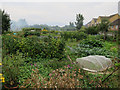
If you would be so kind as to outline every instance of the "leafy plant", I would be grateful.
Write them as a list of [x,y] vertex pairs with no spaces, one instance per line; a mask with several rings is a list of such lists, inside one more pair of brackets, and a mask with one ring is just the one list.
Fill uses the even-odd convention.
[[99,33],[99,28],[98,30],[97,26],[94,26],[86,28],[86,31],[84,31],[88,34],[95,35]]
[[41,28],[23,28],[22,30],[23,32],[27,32],[33,30],[37,31],[41,31]]
[[3,53],[3,57],[6,55],[11,53],[15,54],[16,52],[19,48],[18,44],[19,40],[20,39],[11,35],[3,35],[2,37],[2,41]]
[[104,47],[105,46],[105,42],[104,44],[103,42],[99,40],[96,40],[92,39],[94,40],[84,39],[86,40],[82,40],[80,43],[79,45],[78,43],[78,46],[71,49],[71,54],[78,55],[76,56],[83,57],[91,55],[102,55],[110,58],[111,57],[117,57],[117,54],[111,51],[109,51],[111,50]]
[[22,57],[22,54],[18,52],[17,51],[17,56],[15,56],[12,54],[11,56],[7,56],[4,58],[3,59],[3,63],[2,61],[3,65],[3,69],[2,67],[3,71],[3,74],[5,78],[5,85],[9,86],[7,87],[17,86],[19,83],[19,79],[18,79],[20,72],[20,66],[23,64],[24,60]]
[[80,45],[82,45],[82,44],[86,46],[87,45],[91,47],[91,48],[94,47],[101,47],[101,49],[104,45],[104,43],[99,40],[91,39],[86,39],[82,41],[81,41]]
[[33,35],[40,36],[40,32],[25,32],[24,35],[24,37],[27,37],[29,35]]
[[62,58],[64,57],[64,53],[65,43],[63,39],[57,38],[53,38],[49,37],[47,41],[48,42],[45,42],[41,40],[39,39],[41,38],[35,37],[19,38],[11,36],[4,36],[3,39],[3,49],[4,53],[3,57],[4,56],[7,54],[15,54],[18,49],[20,53],[21,52],[25,54],[23,55],[34,58],[39,56],[43,58]]
[[63,33],[61,33],[61,37],[65,39],[65,40],[72,39],[76,39],[77,41],[80,40],[87,38],[87,34],[86,34],[83,32],[75,32],[77,31],[71,32],[67,32],[67,31]]

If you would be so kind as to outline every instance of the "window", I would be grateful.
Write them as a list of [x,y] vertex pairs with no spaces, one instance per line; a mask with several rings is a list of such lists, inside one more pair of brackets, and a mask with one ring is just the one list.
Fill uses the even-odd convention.
[[116,29],[118,29],[118,25],[116,25]]

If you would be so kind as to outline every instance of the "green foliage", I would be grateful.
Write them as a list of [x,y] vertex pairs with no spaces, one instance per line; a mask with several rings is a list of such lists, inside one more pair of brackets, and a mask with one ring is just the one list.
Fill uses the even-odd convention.
[[98,26],[99,30],[103,32],[107,32],[109,27],[109,21],[107,19],[103,19],[99,25]]
[[91,39],[93,39],[102,41],[104,38],[104,36],[102,35],[88,35],[87,39],[93,40]]
[[68,38],[72,39],[76,39],[77,41],[80,40],[87,38],[87,34],[86,34],[83,32],[74,32],[76,31],[72,32],[67,32],[67,31],[63,33],[61,33],[61,37],[65,39],[66,40],[70,39]]
[[78,22],[75,22],[76,26],[76,27],[79,31],[80,29],[83,25],[83,22],[84,18],[82,14],[77,14],[76,17],[76,21]]
[[[3,12],[0,8],[0,13],[1,17],[0,15],[0,21],[3,21],[1,23],[3,24],[0,24],[0,27],[2,27],[1,30],[2,28],[2,33],[7,32],[5,31],[9,31],[10,27],[10,18],[8,14],[6,13],[5,13],[4,9]],[[0,33],[1,33],[1,32],[0,31]]]
[[104,33],[104,40],[106,40],[106,35],[107,37],[106,32],[108,32],[109,25],[109,21],[107,19],[103,19],[99,25],[97,26],[99,30],[100,31]]
[[24,34],[24,37],[27,37],[29,35],[33,35],[40,36],[40,32],[35,32],[37,31],[33,32],[28,32],[27,30]]
[[95,88],[99,87],[106,88],[111,88],[120,87],[118,86],[119,84],[115,82],[112,81],[118,81],[114,79],[118,79],[116,74],[114,74],[105,81],[107,82],[102,83],[102,79],[103,81],[108,74],[107,75],[103,74],[95,73],[88,72],[78,68],[75,63],[71,63],[73,64],[67,64],[69,65],[62,67],[64,68],[59,68],[54,70],[50,72],[48,77],[42,77],[41,72],[41,70],[39,73],[39,69],[36,68],[31,71],[33,71],[31,75],[32,76],[25,79],[23,86],[24,88],[28,87],[29,88],[37,88],[35,87],[40,88]]
[[53,60],[49,60],[49,62],[47,63],[42,64],[46,67],[50,67],[55,70],[56,69],[61,68],[66,65],[70,64],[70,62],[68,61],[62,60],[64,61],[60,61],[56,58],[51,59]]
[[55,30],[50,30],[49,33],[55,33]]
[[[19,76],[20,84],[22,85],[25,79],[30,78],[31,78],[31,73],[35,72],[32,70],[34,69],[38,69],[39,73],[42,77],[48,77],[49,73],[53,70],[52,67],[46,67],[42,64],[44,63],[41,63],[43,60],[46,61],[47,64],[49,60],[47,59],[39,59],[36,63],[30,62],[32,63],[24,63],[24,65],[20,67],[20,72]],[[39,63],[39,61],[40,61],[40,62]],[[39,76],[39,78],[40,78],[40,77]]]
[[4,78],[5,76],[5,85],[10,86],[17,86],[19,83],[19,79],[18,79],[20,72],[20,66],[22,66],[24,61],[24,58],[23,58],[21,53],[17,52],[17,54],[15,57],[12,53],[10,56],[7,56],[4,58],[2,64],[3,62],[3,69],[2,67]]
[[94,26],[86,28],[86,33],[88,34],[95,35],[99,33],[99,30],[97,26]]
[[4,55],[12,53],[15,54],[16,52],[16,50],[18,50],[23,53],[25,53],[23,54],[29,57],[37,57],[39,56],[43,58],[62,58],[64,57],[64,53],[65,43],[63,39],[55,38],[57,39],[52,38],[48,38],[48,41],[46,42],[41,41],[40,38],[36,37],[19,38],[16,37],[8,36],[7,35],[3,37],[3,50],[4,52],[5,50]]
[[81,44],[85,45],[89,45],[91,48],[96,47],[101,47],[101,49],[104,45],[104,43],[99,40],[91,39],[86,39],[82,41],[81,41],[80,45],[83,45]]
[[42,31],[43,34],[47,34],[49,32],[47,31]]
[[24,31],[24,32],[33,30],[37,31],[41,31],[41,28],[23,28],[22,31]]
[[83,32],[86,33],[86,29],[85,26],[82,26],[80,30],[79,31],[79,32]]
[[19,44],[18,46],[19,41],[18,43],[19,39],[19,38],[11,36],[12,35],[3,35],[2,38],[2,44],[3,50],[2,48],[3,52],[3,57],[8,54],[13,53],[14,55],[19,48]]
[[86,47],[86,45],[83,47],[79,47],[74,50],[77,52],[75,52],[78,56],[83,57],[91,55],[101,55],[111,58],[114,54],[111,52],[103,48],[98,47],[90,48]]
[[79,43],[77,49],[76,47],[72,49],[71,48],[72,52],[71,53],[80,57],[83,57],[91,55],[102,55],[110,58],[111,57],[116,57],[117,55],[117,54],[111,51],[109,50],[111,49],[104,48],[104,43],[103,42],[99,40],[94,40],[96,39],[92,40],[89,40],[88,39],[81,41],[80,44]]

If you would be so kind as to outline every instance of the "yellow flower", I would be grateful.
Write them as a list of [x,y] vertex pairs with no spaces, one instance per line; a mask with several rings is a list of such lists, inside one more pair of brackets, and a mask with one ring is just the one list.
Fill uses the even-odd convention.
[[1,66],[3,64],[1,63],[0,63]]
[[5,78],[3,76],[2,78],[2,82],[5,82]]
[[5,82],[5,79],[2,75],[1,78],[0,76],[1,82]]

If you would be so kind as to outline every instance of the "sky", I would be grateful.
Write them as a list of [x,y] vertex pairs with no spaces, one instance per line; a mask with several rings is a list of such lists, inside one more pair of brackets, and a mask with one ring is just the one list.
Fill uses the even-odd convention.
[[82,14],[84,18],[84,25],[94,18],[98,18],[100,16],[106,16],[118,13],[118,2],[16,2],[12,1],[14,2],[4,2],[0,3],[0,5],[3,5],[0,8],[4,9],[10,16],[11,20],[18,21],[20,19],[26,19],[27,23],[30,25],[36,24],[40,24],[55,25],[61,26],[68,25],[70,21],[71,22],[75,22],[76,20],[76,14]]

